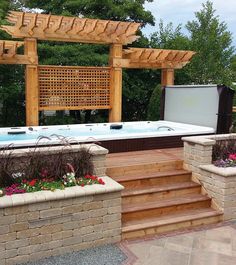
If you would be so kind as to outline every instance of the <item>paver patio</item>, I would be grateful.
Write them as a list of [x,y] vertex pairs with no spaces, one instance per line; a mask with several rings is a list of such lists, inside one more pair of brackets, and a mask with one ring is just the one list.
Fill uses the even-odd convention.
[[195,231],[187,231],[182,233],[163,236],[158,236],[141,240],[123,242],[122,247],[129,257],[125,264],[128,265],[200,265],[236,265],[236,223],[229,223],[219,226],[212,226],[207,229]]

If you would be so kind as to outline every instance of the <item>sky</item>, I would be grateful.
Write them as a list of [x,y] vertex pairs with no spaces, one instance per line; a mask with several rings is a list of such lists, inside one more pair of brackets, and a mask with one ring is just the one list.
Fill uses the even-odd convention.
[[[151,11],[154,16],[156,20],[156,26],[161,19],[163,19],[164,23],[173,22],[174,26],[181,24],[183,25],[183,32],[186,33],[184,26],[188,20],[193,20],[195,16],[194,13],[202,9],[202,3],[206,2],[206,0],[155,0],[151,3],[145,3],[145,9]],[[233,44],[236,48],[236,0],[210,0],[213,2],[214,8],[216,11],[216,15],[219,15],[220,21],[224,21],[228,24],[228,29],[233,35]],[[144,30],[145,35],[149,36],[153,32],[155,32],[155,27],[147,26]]]

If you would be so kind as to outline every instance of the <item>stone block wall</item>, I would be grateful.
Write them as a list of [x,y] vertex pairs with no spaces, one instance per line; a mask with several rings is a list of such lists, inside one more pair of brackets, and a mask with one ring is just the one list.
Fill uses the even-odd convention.
[[[67,253],[105,244],[119,242],[121,239],[121,194],[122,186],[110,178],[105,175],[106,168],[105,163],[107,150],[101,147],[94,145],[87,146],[92,154],[92,159],[94,164],[95,174],[102,178],[106,185],[93,184],[84,187],[76,186],[54,191],[41,191],[32,193],[18,194],[0,197],[0,265],[7,265],[23,263],[40,259],[46,257]],[[14,159],[21,161],[27,156],[27,150],[15,150],[14,155]],[[45,147],[45,155],[57,152],[59,147],[53,147],[49,150]],[[65,152],[76,152],[82,147],[80,146],[73,146],[65,150]]]
[[224,211],[224,220],[236,219],[236,169],[232,168],[218,168],[213,165],[204,165],[200,166],[201,172],[199,175],[199,180],[203,185],[208,194],[214,201],[220,210]]
[[199,167],[200,165],[211,164],[212,162],[212,153],[213,145],[214,145],[216,141],[211,139],[207,139],[203,137],[199,136],[200,137],[183,137],[182,139],[184,142],[184,168],[191,171],[195,174],[197,174],[201,171]]
[[217,167],[212,164],[212,151],[213,147],[217,140],[236,139],[235,133],[230,135],[201,136],[183,137],[182,139],[184,142],[184,168],[192,172],[192,177],[193,181],[200,183],[202,186],[204,191],[212,198],[213,202],[213,207],[222,210],[224,214],[224,220],[236,219],[236,168],[221,168]]
[[[121,194],[120,192],[123,187],[108,177],[102,177],[106,185],[96,185],[81,187],[75,187],[67,188],[63,191],[58,191],[54,192],[48,191],[43,191],[32,193],[0,197],[0,265],[7,265],[20,263],[37,260],[42,258],[66,253],[105,244],[119,242],[121,239]],[[4,204],[9,206],[4,208]]]

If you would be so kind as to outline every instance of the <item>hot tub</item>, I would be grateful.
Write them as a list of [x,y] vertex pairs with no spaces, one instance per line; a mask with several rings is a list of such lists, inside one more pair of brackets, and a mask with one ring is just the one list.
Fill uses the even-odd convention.
[[[73,144],[78,143],[84,143],[95,142],[108,149],[110,153],[115,152],[119,152],[143,150],[162,148],[181,147],[182,145],[181,136],[211,134],[215,131],[213,128],[165,121],[144,121],[142,122],[105,123],[72,125],[46,126],[28,127],[6,128],[0,129],[0,147],[6,147],[8,146],[16,148],[28,147],[37,145],[43,145],[60,144],[60,138],[65,137]],[[38,139],[42,136],[48,137],[51,139]]]

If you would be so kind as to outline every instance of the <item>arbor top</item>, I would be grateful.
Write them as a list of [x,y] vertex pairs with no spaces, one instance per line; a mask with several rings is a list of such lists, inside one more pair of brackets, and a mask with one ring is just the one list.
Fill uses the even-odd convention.
[[197,53],[193,51],[181,50],[171,50],[163,49],[141,48],[129,48],[123,50],[123,54],[122,58],[127,60],[125,62],[125,67],[130,68],[152,68],[161,69],[166,68],[179,69],[183,67],[191,61],[192,57]]
[[30,13],[12,11],[8,14],[7,21],[14,25],[2,25],[1,29],[5,31],[15,38],[34,38],[44,40],[90,43],[107,44],[117,43],[125,45],[133,42],[140,37],[135,34],[141,25],[140,23],[105,20],[95,19],[91,19],[76,17],[59,16],[47,14]]
[[16,41],[0,40],[0,58],[1,58],[5,57],[6,58],[4,59],[13,57],[15,56],[17,52],[17,48],[23,45],[25,43],[23,42]]

